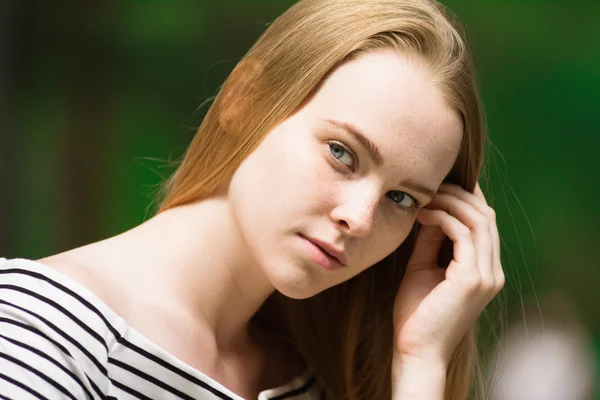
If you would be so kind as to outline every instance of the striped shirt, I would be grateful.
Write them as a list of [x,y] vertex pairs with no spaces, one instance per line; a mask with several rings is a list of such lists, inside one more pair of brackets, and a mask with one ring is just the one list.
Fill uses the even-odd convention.
[[[242,398],[206,375],[188,365],[149,340],[133,328],[90,291],[61,273],[32,260],[0,258],[0,399],[28,400],[33,399],[115,399],[208,400],[227,399],[242,400]],[[325,398],[325,391],[309,369],[283,386],[262,391],[257,400],[293,399],[318,400]]]

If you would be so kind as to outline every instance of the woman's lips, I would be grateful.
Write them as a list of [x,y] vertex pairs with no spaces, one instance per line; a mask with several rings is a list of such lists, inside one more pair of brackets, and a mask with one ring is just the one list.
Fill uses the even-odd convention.
[[303,242],[306,249],[311,259],[315,262],[320,265],[324,268],[330,270],[335,270],[343,267],[344,265],[335,257],[331,255],[326,251],[314,242],[300,234],[299,236]]

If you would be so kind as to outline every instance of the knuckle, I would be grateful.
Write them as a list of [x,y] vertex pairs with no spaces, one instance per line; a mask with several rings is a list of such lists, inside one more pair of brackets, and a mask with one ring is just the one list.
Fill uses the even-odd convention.
[[464,225],[460,224],[457,224],[457,232],[460,237],[465,238],[470,238],[471,234],[471,232],[469,228]]
[[487,206],[485,210],[485,214],[489,219],[490,220],[495,221],[496,219],[496,211],[491,207]]

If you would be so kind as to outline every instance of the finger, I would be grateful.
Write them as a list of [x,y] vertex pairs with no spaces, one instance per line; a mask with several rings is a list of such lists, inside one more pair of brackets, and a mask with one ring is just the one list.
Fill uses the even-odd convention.
[[451,184],[443,184],[439,187],[438,192],[448,193],[460,198],[469,203],[479,210],[484,215],[488,216],[490,208],[485,197],[481,193],[481,197],[475,194],[468,191],[457,185]]
[[[499,250],[499,237],[496,222],[496,215],[494,210],[488,204],[479,184],[477,183],[473,193],[468,192],[458,185],[446,184],[441,185],[439,191],[451,194],[471,204],[485,216],[487,217],[490,222],[490,233],[494,240],[493,242],[495,250]],[[495,253],[499,255],[499,251]]]
[[497,281],[499,282],[504,280],[504,275],[502,270],[500,254],[500,243],[495,211],[489,206],[479,185],[477,184],[473,193],[468,192],[459,186],[451,184],[442,184],[439,189],[439,193],[449,193],[467,202],[476,208],[480,212],[487,217],[489,224],[490,235],[492,239],[493,253],[493,271]]
[[479,184],[480,183],[477,183],[474,189],[473,194],[477,197],[481,199],[487,204],[488,204],[484,194]]
[[[496,278],[496,282],[500,289],[504,286],[505,278],[501,263],[501,251],[500,244],[499,233],[496,222],[496,216],[492,209],[490,213],[490,220],[493,220],[494,224],[490,226],[491,234],[493,239],[494,247],[494,256],[495,254],[494,263],[494,273]],[[488,203],[482,190],[478,182],[474,189],[474,195],[479,198],[483,200],[487,205]]]
[[440,250],[442,244],[446,236],[440,227],[436,226],[427,226],[421,225],[421,226],[418,232],[414,248],[407,266],[407,270],[414,270],[430,268],[437,268],[437,256]]
[[436,197],[427,207],[444,210],[457,219],[470,229],[476,253],[477,261],[477,266],[485,280],[489,285],[494,285],[495,280],[494,269],[494,259],[492,239],[490,232],[488,219],[479,212],[475,207],[463,200],[452,195],[440,192]]
[[[467,227],[456,218],[452,216],[445,211],[441,210],[436,210],[422,209],[418,216],[419,222],[424,226],[437,226],[453,241],[453,262],[463,266],[475,266],[477,261],[475,249],[469,228]],[[475,273],[480,276],[478,268],[470,268],[473,274]]]
[[498,267],[500,265],[500,246],[499,233],[497,227],[495,211],[489,206],[484,194],[478,182],[474,189],[474,195],[478,198],[482,200],[489,207],[483,211],[488,213],[489,220],[494,222],[490,225],[491,235],[494,241],[495,252],[497,256]]

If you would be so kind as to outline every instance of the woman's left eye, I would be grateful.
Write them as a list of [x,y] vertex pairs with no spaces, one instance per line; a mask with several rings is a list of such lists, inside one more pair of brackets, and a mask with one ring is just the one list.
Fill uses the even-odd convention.
[[[355,158],[343,145],[336,143],[328,143],[329,149],[332,156],[337,160],[352,170],[354,170]],[[400,209],[407,210],[414,210],[420,207],[419,203],[410,195],[402,191],[394,190],[387,193],[388,197],[392,199]]]
[[417,203],[411,196],[404,192],[396,190],[388,192],[388,197],[392,199],[400,208],[407,209],[413,209],[417,207]]
[[329,149],[333,157],[334,157],[348,167],[352,169],[355,163],[354,158],[348,150],[341,145],[336,143],[329,143]]

